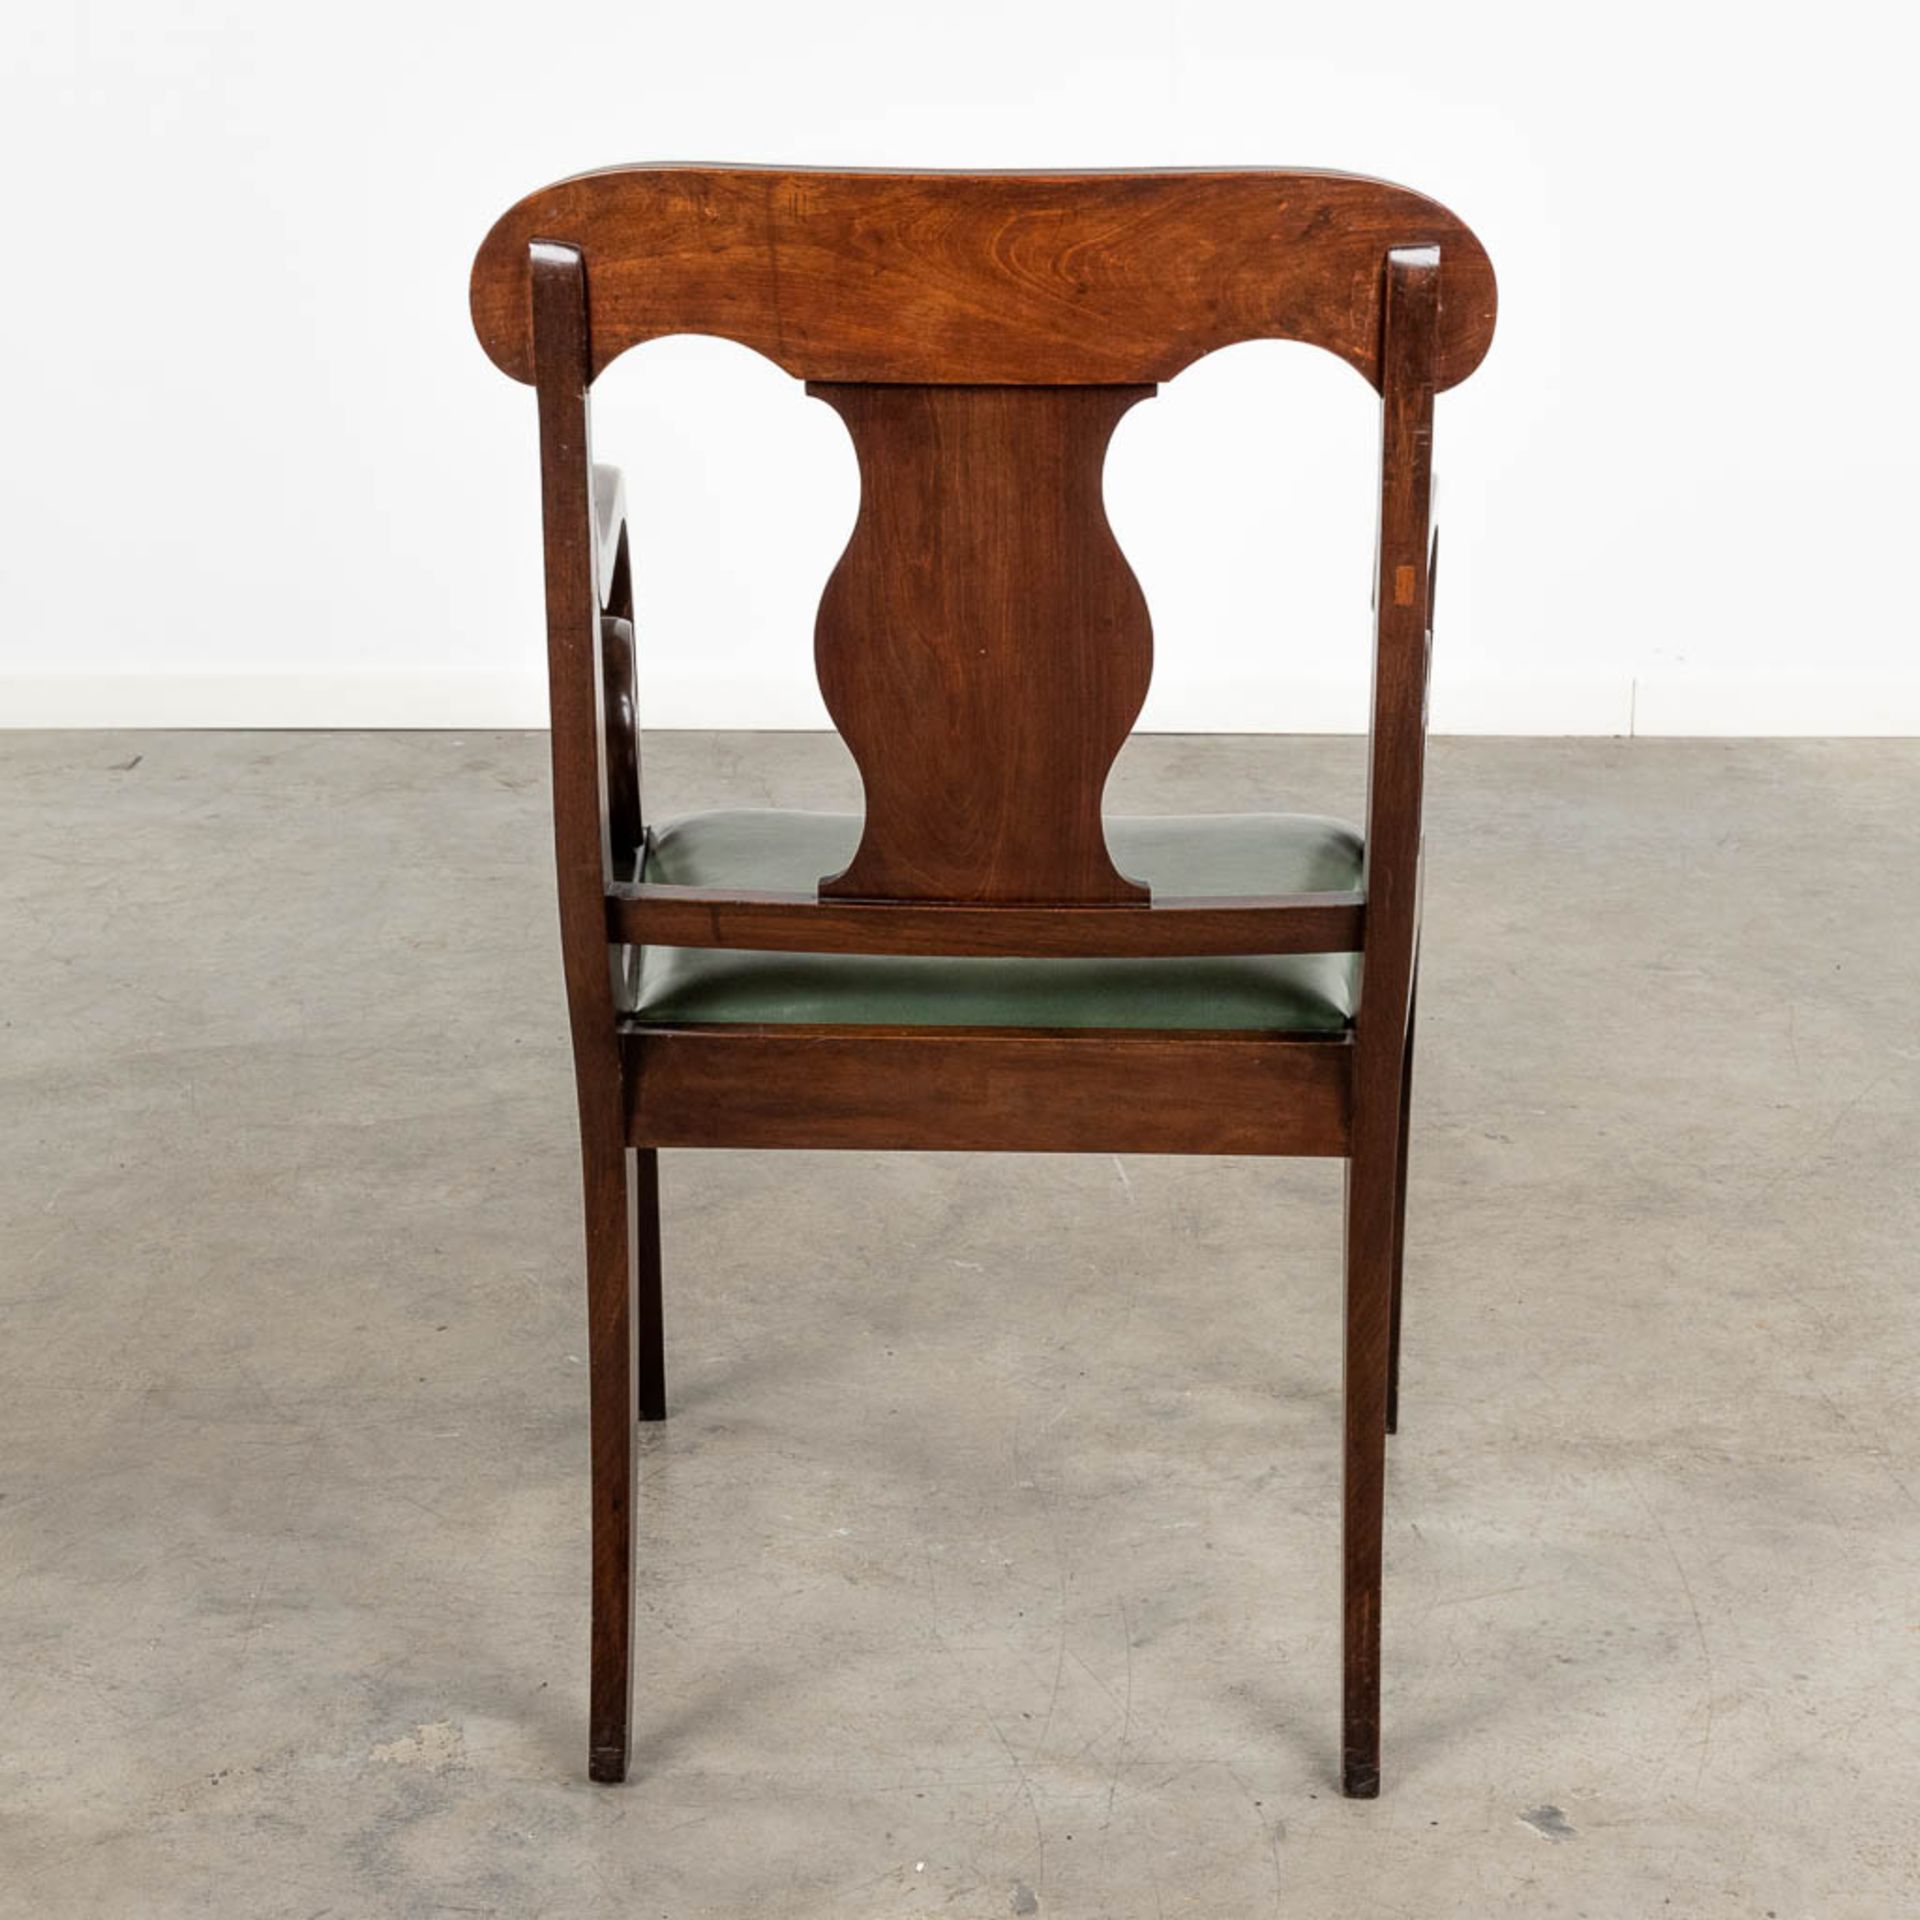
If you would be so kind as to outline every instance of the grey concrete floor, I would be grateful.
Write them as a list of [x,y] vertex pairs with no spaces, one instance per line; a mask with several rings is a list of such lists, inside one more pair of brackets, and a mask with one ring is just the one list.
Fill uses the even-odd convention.
[[[1920,744],[1437,743],[1412,1194],[1405,1422],[1390,1459],[1385,1797],[1353,1805],[1335,1791],[1339,1172],[1332,1164],[1156,1159],[675,1154],[664,1162],[672,1419],[643,1443],[639,1766],[624,1790],[585,1784],[585,1392],[576,1168],[539,737],[134,735],[0,739],[0,882],[7,958],[0,1063],[0,1907],[8,1916],[399,1915],[1675,1916],[1881,1920],[1920,1911],[1920,1419],[1916,1419]],[[1350,741],[1140,739],[1112,799],[1141,808],[1354,805],[1361,755]],[[679,735],[649,741],[655,804],[852,802],[850,766],[830,738]]]

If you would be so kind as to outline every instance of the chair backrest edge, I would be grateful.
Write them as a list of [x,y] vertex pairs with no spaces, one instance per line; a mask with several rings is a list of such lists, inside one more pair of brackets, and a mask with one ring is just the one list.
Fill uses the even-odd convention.
[[1424,194],[1356,175],[1294,170],[1073,173],[895,173],[678,165],[620,167],[576,176],[527,195],[496,222],[475,259],[469,292],[475,329],[490,358],[514,379],[533,380],[527,244],[542,239],[578,247],[588,260],[593,373],[638,343],[677,332],[715,334],[753,347],[799,378],[840,383],[1138,384],[1164,381],[1210,350],[1250,338],[1303,339],[1335,353],[1379,385],[1379,261],[1393,247],[1440,245],[1445,265],[1435,386],[1453,386],[1476,367],[1493,335],[1497,293],[1487,252],[1461,220]]

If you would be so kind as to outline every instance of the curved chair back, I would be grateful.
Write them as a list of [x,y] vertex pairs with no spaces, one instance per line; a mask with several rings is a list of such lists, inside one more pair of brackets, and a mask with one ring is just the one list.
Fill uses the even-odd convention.
[[[604,757],[602,615],[625,613],[590,542],[586,389],[630,346],[674,332],[719,334],[765,353],[840,412],[859,453],[862,511],[817,614],[814,651],[823,697],[864,779],[866,831],[848,868],[822,878],[816,903],[1146,909],[1149,889],[1116,870],[1101,830],[1101,793],[1148,690],[1153,642],[1144,597],[1106,522],[1100,481],[1109,437],[1123,413],[1204,352],[1253,337],[1306,340],[1343,358],[1381,391],[1386,413],[1376,734],[1399,755],[1424,702],[1431,396],[1472,372],[1491,341],[1496,293],[1485,249],[1445,208],[1409,190],[1349,175],[1278,171],[1066,174],[905,174],[651,165],[586,174],[533,193],[500,218],[478,253],[470,287],[476,333],[497,366],[541,391],[558,775],[563,725],[581,735],[571,753]],[[1205,950],[1204,908],[1150,938],[1155,950]],[[1316,935],[1269,915],[1257,938],[1264,951]],[[620,835],[601,827],[612,879]]]
[[474,327],[494,363],[522,382],[535,379],[527,247],[536,239],[574,247],[587,258],[593,374],[637,343],[677,331],[718,335],[752,346],[802,380],[955,385],[1131,385],[1165,381],[1210,349],[1257,337],[1305,340],[1338,354],[1379,386],[1382,259],[1393,248],[1434,246],[1443,254],[1434,384],[1443,391],[1474,371],[1492,338],[1495,302],[1492,268],[1475,235],[1434,200],[1386,183],[1337,173],[1259,170],[1077,174],[872,173],[701,166],[633,166],[580,175],[527,196],[498,220],[476,258],[471,287]]

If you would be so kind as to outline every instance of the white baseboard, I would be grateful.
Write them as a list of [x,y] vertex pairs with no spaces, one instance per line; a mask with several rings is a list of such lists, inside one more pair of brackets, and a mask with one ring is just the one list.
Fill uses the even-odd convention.
[[1920,676],[1863,678],[1809,675],[1712,675],[1676,672],[1640,678],[1635,684],[1633,735],[1651,737],[1913,737],[1920,734]]
[[[480,730],[542,728],[547,723],[544,679],[537,670],[523,673],[93,674],[0,674],[0,729]],[[1458,735],[1725,737],[1920,737],[1920,678],[1673,674],[1629,678],[1595,672],[1511,676],[1443,670],[1436,680],[1431,719],[1435,733]],[[1301,681],[1262,686],[1218,684],[1157,690],[1143,720],[1150,732],[1351,733],[1364,727],[1365,695],[1350,681]],[[829,724],[813,689],[791,678],[719,685],[690,674],[659,679],[642,691],[642,725],[663,729],[812,730]]]
[[545,682],[539,674],[101,674],[0,675],[0,727],[53,729],[470,730],[541,728],[547,723]]

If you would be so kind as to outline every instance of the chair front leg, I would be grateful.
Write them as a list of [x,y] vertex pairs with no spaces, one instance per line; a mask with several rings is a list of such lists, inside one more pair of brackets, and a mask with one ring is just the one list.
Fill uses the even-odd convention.
[[1386,1431],[1391,1338],[1394,1225],[1398,1179],[1398,1099],[1382,1113],[1358,1112],[1347,1173],[1344,1363],[1342,1792],[1358,1799],[1378,1796],[1380,1780],[1381,1616]]
[[632,1683],[635,1422],[636,1380],[632,1198],[623,1123],[617,1108],[592,1113],[583,1099],[581,1116],[588,1276],[592,1571],[589,1774],[598,1783],[624,1781],[629,1763]]

